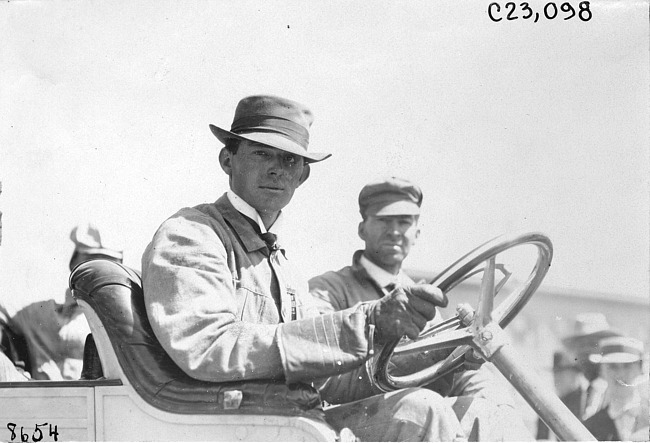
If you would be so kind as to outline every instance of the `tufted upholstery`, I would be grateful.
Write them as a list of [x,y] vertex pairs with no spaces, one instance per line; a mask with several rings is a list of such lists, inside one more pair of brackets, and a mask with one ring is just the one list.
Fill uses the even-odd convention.
[[[121,264],[102,259],[96,259],[81,264],[74,269],[70,277],[70,287],[75,298],[83,300],[91,306],[104,326],[120,365],[129,382],[143,399],[155,407],[169,412],[186,414],[255,413],[281,415],[305,415],[322,419],[319,394],[311,386],[304,384],[287,385],[281,381],[253,381],[214,383],[197,380],[190,377],[177,367],[158,342],[151,329],[145,309],[140,277],[138,273]],[[228,391],[239,391],[243,393],[241,405],[236,409],[224,409],[224,394]]]

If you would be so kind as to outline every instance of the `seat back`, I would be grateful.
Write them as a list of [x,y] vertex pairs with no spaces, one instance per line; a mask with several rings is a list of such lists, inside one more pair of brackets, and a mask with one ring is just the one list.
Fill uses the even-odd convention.
[[103,259],[96,259],[81,264],[74,269],[70,277],[70,286],[74,298],[85,302],[94,312],[105,330],[123,373],[138,394],[151,405],[168,412],[190,414],[235,413],[254,413],[280,415],[303,415],[323,419],[319,394],[314,388],[306,384],[287,385],[283,382],[266,380],[220,383],[207,382],[191,378],[176,365],[159,343],[151,328],[145,308],[140,274],[121,264]]

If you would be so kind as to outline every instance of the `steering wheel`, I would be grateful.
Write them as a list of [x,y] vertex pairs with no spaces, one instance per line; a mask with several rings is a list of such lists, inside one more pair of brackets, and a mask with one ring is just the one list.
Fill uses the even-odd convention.
[[[476,314],[468,307],[459,307],[459,312],[455,317],[424,329],[416,340],[402,339],[386,343],[376,356],[368,362],[374,384],[383,391],[387,392],[408,387],[423,386],[455,370],[463,364],[465,353],[471,349],[470,345],[479,328],[495,320],[503,329],[525,305],[540,285],[550,266],[553,250],[551,240],[542,233],[533,232],[499,236],[479,246],[455,262],[430,282],[446,293],[471,276],[483,272],[483,280]],[[493,301],[511,275],[503,266],[495,263],[497,255],[512,248],[526,244],[534,245],[537,249],[537,260],[527,279],[519,285],[493,309]],[[394,376],[389,373],[389,365],[391,358],[410,354],[421,354],[448,348],[456,348],[445,358],[422,370],[406,375]],[[498,268],[503,274],[503,279],[495,285],[495,272]],[[484,268],[475,269],[483,262],[487,263]]]

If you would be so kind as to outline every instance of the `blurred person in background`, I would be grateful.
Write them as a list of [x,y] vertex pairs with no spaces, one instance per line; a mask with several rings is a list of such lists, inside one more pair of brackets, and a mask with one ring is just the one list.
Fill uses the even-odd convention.
[[[72,297],[69,289],[66,289],[64,304],[57,303],[54,299],[44,300],[29,304],[11,316],[0,305],[0,327],[3,337],[9,338],[8,342],[16,346],[7,346],[6,355],[0,359],[0,381],[14,381],[27,379],[44,380],[79,380],[82,370],[84,345],[90,329],[80,307]],[[84,223],[72,229],[70,237],[75,246],[69,264],[70,272],[79,264],[91,259],[102,258],[122,262],[123,256],[122,249],[106,242],[99,230],[94,224]],[[8,360],[13,363],[10,368],[7,364]]]
[[601,367],[601,374],[608,384],[603,408],[584,422],[588,430],[600,441],[650,441],[650,419],[648,391],[648,374],[643,372],[644,345],[641,341],[630,337],[616,336],[600,340],[600,352],[590,355],[590,361]]
[[[586,402],[586,396],[587,388],[589,383],[577,362],[577,358],[566,350],[559,350],[554,353],[553,360],[553,378],[555,387],[555,391],[558,396],[567,407],[576,417],[581,418],[584,413]],[[538,424],[536,436],[537,440],[544,440],[557,441],[557,438],[541,419],[538,419]]]
[[603,406],[605,392],[607,388],[607,382],[600,375],[600,366],[590,361],[590,355],[600,352],[599,343],[602,339],[622,335],[611,328],[604,314],[595,312],[588,312],[576,315],[573,334],[563,338],[562,342],[565,348],[574,358],[577,365],[586,381],[580,385],[581,397],[580,407],[576,415],[581,420],[585,420],[600,410]]

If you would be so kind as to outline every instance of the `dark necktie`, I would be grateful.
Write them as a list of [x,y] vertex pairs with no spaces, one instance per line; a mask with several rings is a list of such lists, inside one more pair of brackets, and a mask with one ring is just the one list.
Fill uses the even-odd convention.
[[274,234],[270,232],[264,232],[266,233],[259,234],[260,238],[266,243],[270,251],[274,251],[280,249],[276,242],[278,237]]

